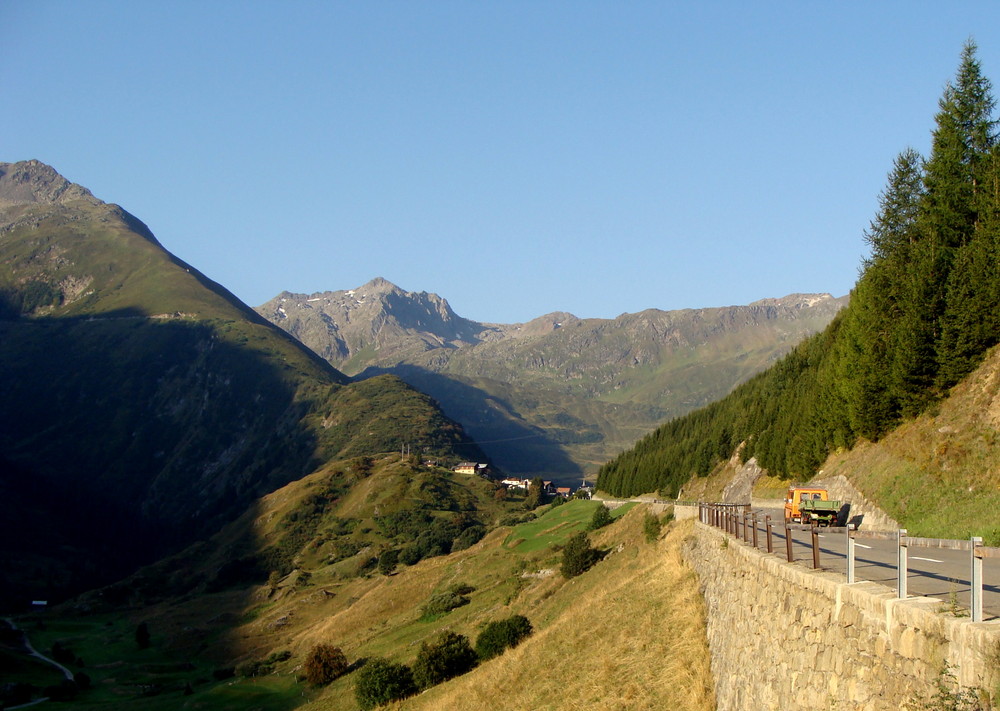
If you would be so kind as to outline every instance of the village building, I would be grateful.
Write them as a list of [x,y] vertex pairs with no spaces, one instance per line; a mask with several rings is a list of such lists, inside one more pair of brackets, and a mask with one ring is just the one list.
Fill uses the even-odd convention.
[[488,479],[489,476],[489,464],[485,463],[463,462],[452,468],[455,473],[478,475]]

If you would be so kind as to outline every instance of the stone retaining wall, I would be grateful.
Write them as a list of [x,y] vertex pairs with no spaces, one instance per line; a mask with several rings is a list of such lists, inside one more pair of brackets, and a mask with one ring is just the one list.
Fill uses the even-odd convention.
[[870,581],[848,585],[842,574],[816,572],[748,547],[716,529],[695,522],[695,533],[685,546],[684,556],[698,573],[708,613],[708,636],[719,711],[916,710],[928,709],[946,668],[967,688],[994,688],[1000,660],[1000,622],[974,623],[939,612],[942,602],[931,598],[895,599],[895,592]]

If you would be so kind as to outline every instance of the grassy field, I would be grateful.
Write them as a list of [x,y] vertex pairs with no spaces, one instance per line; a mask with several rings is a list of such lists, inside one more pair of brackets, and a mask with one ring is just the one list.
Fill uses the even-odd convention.
[[[65,664],[75,673],[84,673],[92,685],[72,702],[73,709],[114,709],[124,711],[169,711],[173,709],[203,709],[207,711],[240,711],[251,708],[263,711],[281,711],[294,708],[304,702],[304,689],[291,674],[271,675],[254,679],[235,677],[221,681],[213,678],[214,665],[186,654],[170,651],[155,634],[148,649],[140,649],[135,638],[136,625],[122,615],[93,615],[70,617],[37,614],[21,622],[22,626],[35,648],[49,656],[55,643],[71,652],[76,659]],[[8,655],[4,664],[5,677],[42,687],[60,682],[63,677],[54,667],[32,661],[32,673],[27,673],[11,663],[25,664],[25,656]]]
[[[504,542],[505,547],[520,553],[527,553],[541,550],[564,543],[571,536],[577,532],[587,530],[596,509],[602,505],[599,501],[577,500],[548,510],[536,520],[518,525],[511,533]],[[629,503],[610,511],[613,519],[622,516],[636,504]]]

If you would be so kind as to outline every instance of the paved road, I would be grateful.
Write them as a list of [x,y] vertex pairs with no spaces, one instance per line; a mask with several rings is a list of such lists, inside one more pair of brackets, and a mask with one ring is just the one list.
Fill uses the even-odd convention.
[[[917,546],[911,545],[908,549],[907,589],[910,596],[919,595],[937,598],[948,607],[957,606],[967,613],[970,603],[970,584],[971,568],[969,551]],[[856,581],[871,581],[885,585],[893,591],[897,590],[897,544],[895,537],[887,538],[866,537],[864,531],[859,531],[856,539],[855,558]],[[820,568],[846,575],[846,556],[847,544],[846,529],[819,529]],[[984,562],[984,583],[983,612],[984,620],[1000,618],[1000,558],[986,558]],[[773,547],[776,555],[786,556],[785,532],[781,510],[760,510],[758,514],[758,547],[766,551],[766,538],[763,521],[764,515],[770,515],[773,523]],[[792,529],[793,560],[812,568],[811,531]]]

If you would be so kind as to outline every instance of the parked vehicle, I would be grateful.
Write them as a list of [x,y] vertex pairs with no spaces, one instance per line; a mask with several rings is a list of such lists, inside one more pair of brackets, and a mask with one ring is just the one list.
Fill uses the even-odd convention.
[[829,500],[827,490],[822,488],[802,486],[791,486],[787,493],[784,506],[784,517],[786,522],[809,524],[820,526],[828,526],[836,524],[841,507],[841,501]]

